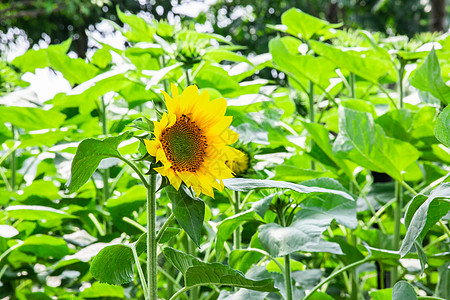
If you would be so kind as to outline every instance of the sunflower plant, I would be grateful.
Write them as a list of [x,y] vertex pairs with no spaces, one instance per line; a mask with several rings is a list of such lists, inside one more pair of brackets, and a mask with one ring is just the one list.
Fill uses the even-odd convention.
[[[203,194],[214,198],[214,190],[223,191],[224,187],[223,180],[232,178],[236,173],[228,164],[232,161],[241,161],[245,155],[231,146],[238,141],[238,134],[230,128],[232,117],[226,115],[227,103],[223,98],[211,100],[207,91],[199,92],[198,87],[194,85],[187,86],[180,95],[176,85],[171,84],[171,96],[163,90],[166,109],[159,120],[150,121],[146,118],[145,129],[153,129],[149,133],[139,137],[146,149],[146,160],[150,162],[148,177],[133,162],[121,155],[117,149],[119,144],[131,136],[128,132],[115,137],[110,137],[103,140],[87,139],[81,142],[72,163],[71,174],[67,187],[69,193],[74,192],[89,180],[102,159],[109,157],[120,159],[133,169],[147,190],[147,230],[135,243],[124,245],[114,245],[103,248],[92,262],[91,272],[95,278],[102,282],[113,284],[125,284],[133,279],[133,259],[137,268],[145,299],[158,299],[157,278],[157,258],[158,244],[170,234],[167,230],[171,222],[176,219],[195,244],[199,247],[205,209],[205,205],[199,197]],[[165,247],[164,255],[185,275],[186,287],[174,294],[171,299],[198,285],[211,284],[238,286],[265,292],[277,291],[273,285],[273,280],[253,280],[245,278],[242,273],[220,264],[216,265],[203,262],[192,256],[169,247]],[[156,228],[157,190],[159,194],[165,188],[172,201],[172,212],[157,232]],[[146,250],[147,255],[146,268],[145,276],[138,257]],[[188,273],[189,267],[202,267],[194,273]],[[204,278],[198,273],[212,273]]]

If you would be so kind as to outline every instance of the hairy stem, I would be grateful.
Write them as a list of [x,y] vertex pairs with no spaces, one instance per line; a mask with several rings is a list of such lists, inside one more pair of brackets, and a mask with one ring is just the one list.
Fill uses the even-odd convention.
[[[397,249],[396,250],[400,248],[400,229],[401,223],[400,223],[403,198],[402,183],[396,180],[395,185],[395,198],[396,198],[394,214],[394,249]],[[391,270],[391,286],[394,286],[398,279],[398,270],[397,266],[393,266]]]
[[143,271],[141,267],[140,261],[138,256],[134,245],[131,246],[131,247],[133,255],[138,272],[143,289],[144,293],[144,296],[146,300],[149,300],[148,292],[148,288],[146,283],[146,279],[144,275]]
[[150,300],[157,300],[157,254],[156,231],[156,195],[155,197],[156,189],[156,174],[153,173],[149,175],[149,179],[147,191],[147,269],[149,297]]
[[[314,84],[311,80],[309,83],[309,91],[308,95],[309,99],[309,119],[311,123],[315,123],[315,115],[314,96]],[[313,160],[311,160],[311,170],[315,170],[316,168],[315,161]],[[314,145],[314,140],[311,140],[311,152]]]
[[[11,187],[11,191],[14,192],[16,191],[16,150],[14,149],[11,154],[11,181],[10,185]],[[12,139],[15,140],[15,126],[11,124]]]

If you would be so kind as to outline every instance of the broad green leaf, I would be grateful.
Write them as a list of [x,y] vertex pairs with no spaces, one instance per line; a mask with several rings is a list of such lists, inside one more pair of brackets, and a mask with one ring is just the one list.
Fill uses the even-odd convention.
[[[302,208],[319,212],[328,215],[336,220],[336,222],[345,226],[348,228],[355,229],[357,225],[356,210],[356,201],[348,199],[338,195],[330,193],[325,193],[323,194],[318,194],[302,202]],[[326,178],[318,178],[310,181],[302,182],[304,186],[319,187],[332,190],[341,190],[339,191],[347,192],[345,188],[338,182],[332,179]]]
[[252,203],[252,210],[258,214],[263,220],[265,216],[265,214],[270,207],[270,205],[276,194],[272,194],[258,201]]
[[292,223],[288,227],[283,227],[275,223],[266,224],[259,227],[258,232],[259,239],[264,249],[271,255],[275,257],[283,256],[298,251],[323,252],[328,252],[338,254],[343,254],[338,244],[326,241],[321,238],[323,232],[330,224],[333,219],[333,217],[321,212],[308,209],[302,209],[296,214]]
[[[435,128],[435,135],[439,141],[447,147],[450,148],[450,106],[447,106],[438,116]],[[449,100],[450,102],[450,97]]]
[[218,48],[213,48],[211,49],[206,51],[205,55],[203,57],[204,59],[214,61],[212,62],[219,63],[225,60],[227,61],[240,62],[245,62],[249,64],[251,64],[251,62],[246,57],[239,54],[226,49]]
[[50,66],[49,57],[52,56],[65,56],[67,51],[68,51],[72,41],[69,39],[61,43],[54,45],[50,45],[46,48],[37,50],[29,50],[24,54],[20,56],[15,58],[12,62],[12,64],[20,68],[22,72],[34,72],[35,69],[48,67]]
[[0,237],[5,238],[10,238],[15,236],[20,233],[19,232],[15,227],[8,225],[0,225]]
[[164,254],[169,261],[184,275],[185,283],[187,287],[198,285],[206,285],[213,284],[230,286],[250,289],[258,291],[269,292],[275,292],[278,290],[273,287],[273,280],[253,280],[245,278],[241,272],[231,269],[229,266],[218,263],[205,263],[194,257],[169,247],[164,248]]
[[191,193],[185,185],[181,185],[178,191],[170,185],[165,188],[165,189],[172,203],[172,210],[178,222],[198,247],[200,246],[201,238],[201,230],[202,230],[205,213],[205,203],[199,198],[194,198]]
[[339,157],[348,159],[361,166],[373,171],[386,173],[397,180],[402,180],[402,174],[408,166],[415,162],[419,157],[419,151],[410,144],[393,138],[386,137],[382,129],[379,125],[374,123],[372,116],[368,113],[365,113],[342,107],[339,107],[339,134],[334,143],[333,148],[333,152]]
[[105,69],[111,61],[112,60],[112,56],[110,51],[110,47],[107,47],[103,46],[103,47],[99,49],[93,54],[92,58],[91,63],[95,65],[101,69]]
[[130,30],[125,32],[124,36],[128,38],[128,40],[132,42],[153,41],[153,36],[156,31],[156,29],[152,27],[143,19],[135,15],[130,14],[126,14],[121,11],[118,4],[117,7],[117,15],[122,22],[129,25]]
[[97,282],[94,282],[90,287],[83,290],[80,294],[80,296],[84,299],[94,298],[97,299],[124,298],[125,298],[124,289],[123,287],[119,286],[114,286]]
[[87,63],[81,58],[70,58],[69,56],[60,54],[61,55],[49,55],[48,59],[51,67],[56,70],[61,72],[65,78],[69,81],[72,86],[76,84],[80,84],[84,82],[93,78],[100,73],[100,70],[96,67]]
[[415,291],[412,285],[405,281],[398,281],[394,286],[392,292],[392,300],[417,300],[417,296]]
[[2,123],[10,123],[19,128],[27,130],[36,130],[54,128],[59,128],[65,119],[65,115],[55,111],[49,110],[44,110],[40,108],[32,107],[26,107],[0,106],[0,119]]
[[71,176],[66,185],[69,194],[76,191],[87,182],[95,171],[102,160],[109,157],[121,158],[120,154],[117,149],[120,143],[128,137],[128,133],[126,132],[118,136],[105,138],[106,139],[101,140],[90,138],[83,140],[79,145],[72,163],[71,172]]
[[342,191],[317,187],[313,187],[281,181],[255,179],[235,178],[223,180],[225,187],[231,190],[247,192],[254,189],[263,189],[272,188],[289,189],[302,194],[307,194],[310,196],[320,193],[329,193],[338,195],[349,200],[353,201],[353,198],[347,193]]
[[13,205],[15,206],[10,206],[5,209],[9,217],[17,219],[32,220],[59,220],[67,218],[76,218],[76,217],[65,212],[60,210],[55,209],[50,207],[33,205]]
[[446,85],[441,75],[441,71],[438,58],[434,49],[432,49],[427,56],[424,62],[412,75],[409,80],[412,86],[420,90],[424,91],[429,92],[434,96],[439,99],[445,104],[450,104],[450,87]]
[[376,84],[379,79],[387,74],[393,67],[390,61],[367,53],[363,55],[354,51],[344,51],[333,46],[312,40],[310,42],[313,50],[318,54],[328,59],[340,68],[344,69]]
[[216,257],[219,257],[222,251],[223,246],[226,241],[241,224],[248,221],[256,221],[254,220],[262,221],[256,213],[252,210],[248,210],[234,215],[225,219],[219,224],[217,228],[216,249]]
[[275,65],[289,76],[293,76],[296,80],[301,82],[306,79],[310,80],[319,85],[325,88],[330,84],[329,79],[332,77],[336,76],[334,72],[334,66],[326,59],[309,55],[303,55],[297,50],[301,44],[300,41],[292,37],[284,37],[282,38],[278,38],[272,39],[269,43],[269,49]]
[[104,247],[94,258],[91,264],[90,271],[93,277],[101,283],[105,283],[119,285],[128,283],[134,280],[134,261],[131,247],[135,247],[133,244],[129,245],[118,244]]
[[443,183],[434,189],[425,201],[425,196],[420,194],[415,197],[408,208],[408,210],[405,215],[405,224],[407,227],[407,232],[402,244],[399,252],[403,258],[410,250],[414,243],[418,238],[421,242],[428,231],[438,221],[450,211],[450,203],[442,201],[433,201],[439,198],[450,198],[450,183]]
[[23,252],[30,253],[42,258],[52,258],[60,259],[69,253],[69,249],[64,239],[52,236],[38,234],[40,235],[34,235],[24,240],[24,243],[20,246],[19,250]]
[[340,27],[342,24],[331,24],[328,22],[305,13],[299,9],[295,8],[291,8],[282,14],[281,19],[282,24],[287,26],[286,32],[295,36],[308,40],[315,34],[319,35],[332,28]]

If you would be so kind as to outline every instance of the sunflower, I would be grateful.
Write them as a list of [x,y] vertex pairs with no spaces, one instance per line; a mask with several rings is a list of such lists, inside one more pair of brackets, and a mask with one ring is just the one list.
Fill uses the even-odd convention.
[[247,173],[247,172],[250,168],[250,154],[247,152],[241,149],[235,151],[239,151],[241,154],[240,156],[236,156],[234,159],[228,160],[225,162],[228,167],[238,176],[241,177]]
[[160,121],[154,121],[154,130],[155,140],[144,140],[148,153],[156,158],[156,162],[161,162],[162,166],[155,168],[157,172],[168,178],[170,183],[178,190],[183,181],[188,187],[192,187],[197,195],[204,194],[214,197],[213,187],[222,191],[224,186],[222,180],[233,177],[233,172],[226,164],[226,160],[233,160],[243,154],[229,146],[238,140],[238,134],[229,128],[232,120],[232,116],[225,116],[227,104],[226,100],[221,98],[210,101],[208,92],[206,91],[199,95],[198,88],[194,85],[187,87],[179,97],[177,86],[171,84],[172,97],[163,91],[168,112],[163,114]]

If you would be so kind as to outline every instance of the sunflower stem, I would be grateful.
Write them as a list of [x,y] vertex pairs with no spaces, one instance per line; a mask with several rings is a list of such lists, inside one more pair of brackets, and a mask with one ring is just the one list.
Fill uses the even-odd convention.
[[191,84],[189,74],[189,69],[186,69],[185,71],[186,83],[186,87],[190,86]]
[[[109,197],[109,182],[108,184],[109,178],[109,169],[107,168],[105,169],[104,169],[102,174],[103,184],[103,200],[102,205],[103,207],[106,203]],[[106,136],[108,135],[107,121],[106,110],[106,106],[103,96],[101,99],[101,104],[102,132],[105,137]]]
[[[240,213],[240,192],[238,191],[233,191],[233,195],[234,213],[235,215],[239,213]],[[241,227],[239,226],[234,232],[233,239],[234,237],[234,249],[236,250],[241,248]]]
[[[309,83],[309,91],[308,95],[309,99],[309,119],[311,123],[315,123],[315,116],[314,97],[314,84],[311,80]],[[316,169],[316,165],[314,160],[312,158],[311,161],[311,170],[315,170]],[[311,140],[311,151],[312,151],[314,144],[314,140]]]
[[[10,187],[11,185],[11,191],[14,192],[16,191],[16,150],[14,149],[11,153],[11,182]],[[13,142],[15,139],[15,126],[11,124],[11,129]]]
[[[288,254],[284,256],[284,277],[286,293],[286,300],[293,300],[292,282],[291,273],[290,254]],[[286,226],[285,216],[284,215],[283,208],[277,207],[277,216],[279,220],[279,224],[284,227]]]
[[[400,248],[400,231],[401,221],[400,223],[401,216],[403,192],[402,189],[403,188],[401,182],[397,181],[395,183],[395,194],[396,198],[394,214],[394,249],[397,249],[396,250]],[[397,282],[398,278],[398,268],[399,267],[395,266],[391,268],[391,288]]]
[[156,174],[153,173],[149,175],[149,180],[147,190],[147,265],[148,287],[149,292],[148,293],[150,300],[157,300],[157,254],[156,231],[156,195],[155,197],[156,189]]
[[145,300],[149,300],[147,282],[146,284],[146,279],[142,270],[140,262],[139,257],[136,251],[135,245],[131,245],[131,247],[133,255],[138,272],[141,283],[143,288]]

